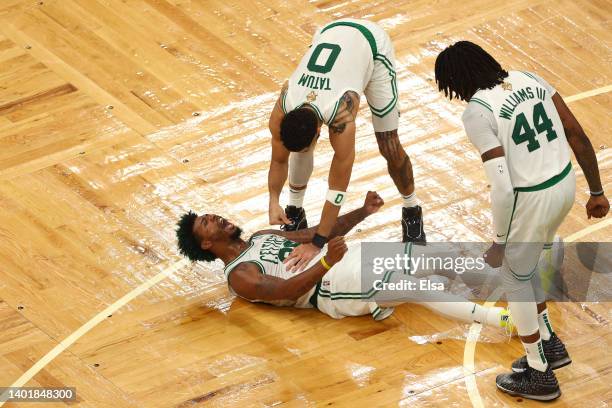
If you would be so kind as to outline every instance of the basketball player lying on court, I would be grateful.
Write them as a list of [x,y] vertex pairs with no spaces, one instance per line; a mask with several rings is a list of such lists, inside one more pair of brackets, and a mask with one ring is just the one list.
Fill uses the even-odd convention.
[[[257,232],[246,242],[241,237],[242,230],[224,218],[214,214],[198,215],[192,212],[184,214],[178,224],[177,235],[180,252],[193,261],[212,261],[218,258],[225,263],[224,272],[231,292],[251,302],[262,302],[280,306],[293,306],[299,308],[315,308],[336,319],[369,314],[376,320],[381,320],[389,316],[393,311],[392,305],[362,300],[361,278],[361,248],[358,244],[347,248],[343,236],[368,216],[378,211],[385,204],[377,192],[368,192],[363,206],[338,218],[331,232],[330,241],[323,249],[320,256],[310,261],[303,272],[295,273],[288,271],[284,261],[291,251],[301,243],[310,241],[317,230],[317,226],[297,231],[265,230]],[[466,322],[478,322],[496,327],[510,328],[508,311],[500,307],[489,308],[467,301],[463,298],[447,292],[436,292],[429,301],[423,302],[423,291],[411,296],[421,296],[408,301],[418,301],[425,306],[446,316]],[[420,247],[414,246],[413,255],[417,252]],[[407,276],[416,281],[415,277]]]

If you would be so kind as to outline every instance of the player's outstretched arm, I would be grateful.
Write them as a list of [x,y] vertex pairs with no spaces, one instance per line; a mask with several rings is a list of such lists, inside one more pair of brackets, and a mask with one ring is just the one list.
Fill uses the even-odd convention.
[[606,216],[609,210],[609,204],[608,200],[604,194],[599,171],[596,154],[588,137],[575,117],[557,92],[552,98],[561,119],[569,145],[574,153],[579,164],[583,171],[591,192],[591,196],[586,206],[587,214],[588,218],[594,217],[599,218]]
[[[277,277],[263,274],[254,263],[240,263],[230,274],[228,280],[230,286],[239,296],[252,301],[263,301],[296,300],[312,289],[328,270],[322,262],[318,262],[303,272],[285,280]],[[332,266],[341,260],[347,250],[343,237],[337,237],[329,242],[328,251],[324,258],[325,265]]]
[[309,261],[319,253],[321,246],[330,236],[338,217],[339,211],[349,183],[355,156],[355,119],[359,105],[359,96],[352,91],[348,91],[343,96],[336,117],[329,126],[330,142],[334,150],[334,154],[330,168],[328,180],[329,190],[324,204],[320,222],[313,240],[317,241],[298,246],[285,260],[285,264],[292,270],[300,271]]
[[[355,157],[355,128],[354,123],[350,123],[342,135],[330,135],[330,140],[331,144],[334,149],[334,155],[331,163],[328,180],[328,186],[329,190],[339,192],[345,194],[347,190],[350,180]],[[340,206],[331,202],[328,197],[324,204],[319,225],[318,224],[317,234],[330,238],[332,230],[335,224],[340,210]]]
[[[365,201],[363,206],[347,213],[338,218],[330,234],[330,239],[345,235],[368,216],[378,211],[384,204],[383,200],[375,191],[369,191],[366,195]],[[297,231],[267,230],[262,230],[253,235],[270,234],[274,234],[279,235],[298,243],[307,243],[311,242],[317,230],[318,225],[309,228]]]
[[[269,203],[269,221],[271,225],[277,225],[290,223],[279,202],[280,195],[287,178],[288,172],[288,167],[289,151],[284,147],[280,138],[280,130],[281,122],[284,116],[280,103],[280,96],[272,111],[269,122],[269,128],[272,136],[271,143],[272,152],[268,177]],[[281,94],[286,91],[285,86]]]

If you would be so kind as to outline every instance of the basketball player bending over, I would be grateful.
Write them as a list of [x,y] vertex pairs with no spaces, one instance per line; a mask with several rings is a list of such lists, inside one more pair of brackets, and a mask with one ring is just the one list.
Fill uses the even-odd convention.
[[[264,230],[257,232],[246,242],[241,237],[241,229],[224,218],[213,214],[198,215],[192,212],[183,215],[178,224],[177,235],[180,252],[193,261],[212,261],[219,258],[225,263],[224,271],[231,292],[252,302],[262,302],[280,306],[293,306],[299,308],[315,308],[334,318],[371,314],[375,320],[382,320],[393,312],[392,306],[364,300],[361,285],[361,245],[347,247],[342,237],[368,216],[378,211],[384,203],[376,192],[368,192],[363,206],[338,218],[330,233],[330,242],[322,249],[322,255],[311,261],[303,272],[293,273],[289,271],[284,261],[297,246],[312,239],[318,227],[296,231]],[[498,307],[492,308],[483,307],[447,292],[437,292],[431,295],[431,301],[422,302],[423,296],[422,291],[415,300],[429,308],[446,316],[466,322],[475,321],[496,327],[507,327],[511,324],[506,310]]]
[[[360,97],[364,94],[370,107],[373,125],[380,152],[386,160],[388,171],[402,197],[403,203],[401,223],[403,242],[425,242],[421,209],[416,198],[411,162],[400,142],[398,134],[399,112],[393,45],[387,33],[377,24],[366,20],[342,19],[328,24],[317,31],[310,47],[283,88],[270,116],[269,125],[272,137],[272,154],[268,177],[269,199],[269,224],[285,224],[282,229],[289,231],[307,227],[306,216],[302,207],[306,187],[313,170],[313,152],[323,124],[328,126],[329,138],[334,154],[329,171],[328,190],[317,231],[293,252],[286,262],[299,270],[317,254],[329,238],[342,204],[344,203],[355,157],[355,120],[359,109]],[[289,207],[284,212],[279,203],[279,196],[289,173]]]
[[596,156],[588,138],[578,122],[555,89],[543,79],[531,72],[505,71],[496,60],[479,46],[467,41],[461,41],[443,50],[436,59],[435,74],[439,89],[451,99],[455,97],[469,102],[462,118],[468,138],[480,152],[486,174],[491,186],[493,225],[496,235],[493,246],[487,253],[488,264],[495,267],[502,265],[505,292],[513,319],[527,355],[512,363],[513,373],[498,375],[496,382],[499,389],[510,394],[538,400],[551,400],[560,396],[561,392],[553,370],[572,363],[564,345],[553,331],[538,273],[542,251],[551,244],[556,231],[574,203],[576,183],[570,159],[570,147],[574,153],[589,185],[590,195],[586,208],[588,217],[602,218],[609,212],[609,203],[602,188]]

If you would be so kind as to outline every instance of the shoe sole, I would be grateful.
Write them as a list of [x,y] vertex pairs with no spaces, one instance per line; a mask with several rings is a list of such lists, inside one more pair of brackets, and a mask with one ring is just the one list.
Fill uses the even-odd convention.
[[[550,363],[551,369],[554,370],[564,367],[572,363],[572,359],[568,356],[560,360],[555,361],[554,363]],[[512,371],[515,372],[519,373],[525,371],[525,369],[512,367]]]
[[402,243],[413,242],[411,243],[420,244],[426,244],[426,235],[424,231],[423,231],[418,235],[420,236],[414,237],[408,236],[407,234],[405,237],[402,231]]
[[[421,230],[420,234],[416,237],[411,237],[406,234],[405,236],[403,230],[402,232],[402,243],[413,242],[411,243],[420,244],[426,244],[426,235],[424,229],[421,229]],[[406,230],[408,229],[406,224],[404,220],[402,219],[401,221],[402,229],[406,228]],[[422,217],[421,219],[421,224],[422,222]]]
[[533,400],[542,401],[550,401],[558,398],[562,395],[560,389],[553,393],[544,395],[535,395],[520,393],[506,389],[498,384],[496,383],[497,388],[501,391],[515,397],[520,397]]

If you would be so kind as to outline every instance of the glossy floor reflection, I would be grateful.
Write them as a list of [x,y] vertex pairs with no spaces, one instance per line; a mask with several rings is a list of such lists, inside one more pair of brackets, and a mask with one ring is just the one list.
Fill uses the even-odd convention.
[[[433,63],[438,52],[450,43],[463,38],[480,43],[508,67],[535,71],[551,82],[565,98],[612,84],[610,3],[597,0],[581,2],[446,0],[436,2],[382,1],[92,0],[3,0],[0,9],[0,386],[9,386],[45,354],[107,306],[180,259],[175,248],[174,223],[186,209],[224,214],[250,232],[267,227],[267,170],[270,153],[267,120],[281,86],[296,65],[317,26],[342,16],[376,20],[388,30],[395,44],[401,108],[400,137],[412,159],[419,199],[423,202],[428,239],[473,241],[490,239],[488,191],[477,152],[470,147],[461,127],[462,105],[444,100],[433,83]],[[27,386],[76,386],[81,407],[373,406],[470,407],[462,363],[467,327],[433,314],[422,307],[403,305],[383,323],[367,317],[335,321],[314,311],[286,309],[248,304],[229,295],[219,265],[190,264],[121,308],[47,364]],[[609,402],[610,303],[560,303],[552,306],[553,326],[567,343],[575,363],[559,373],[564,395],[549,406],[596,407]],[[377,190],[388,204],[351,234],[349,240],[399,241],[400,200],[376,144],[365,102],[357,122],[357,153],[347,210],[358,206],[367,190]],[[520,343],[485,329],[476,350],[476,381],[485,407],[515,406],[519,402],[494,390],[493,380],[521,351]],[[596,148],[605,186],[609,191],[612,172],[610,93],[603,93],[570,103]],[[318,216],[332,152],[324,133],[316,152],[314,171],[304,205],[313,224]],[[576,204],[559,232],[566,237],[595,224],[584,217],[586,182],[579,171]],[[582,240],[611,241],[610,225],[583,235]],[[524,400],[519,406],[538,405]]]

